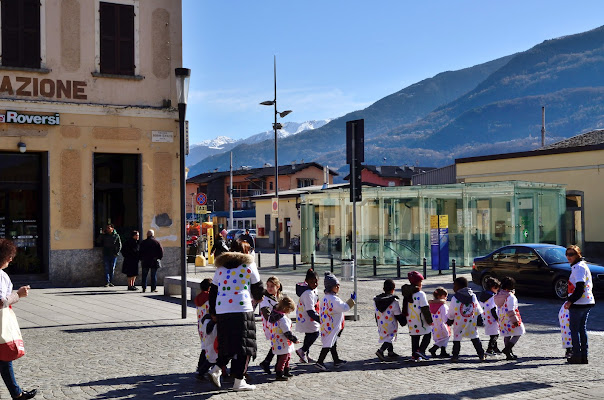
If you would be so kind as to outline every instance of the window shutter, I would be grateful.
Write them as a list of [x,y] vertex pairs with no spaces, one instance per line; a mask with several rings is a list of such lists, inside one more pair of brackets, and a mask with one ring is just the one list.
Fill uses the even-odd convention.
[[100,50],[101,64],[101,73],[127,75],[134,75],[134,7],[132,6],[101,2],[100,5],[100,38],[101,46]]
[[40,68],[40,5],[39,0],[2,0],[1,5],[2,21],[2,65],[19,67]]

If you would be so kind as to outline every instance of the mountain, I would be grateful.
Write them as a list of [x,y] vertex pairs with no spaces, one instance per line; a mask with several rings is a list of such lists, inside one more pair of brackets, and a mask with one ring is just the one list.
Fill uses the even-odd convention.
[[[604,128],[604,26],[590,31],[545,41],[526,51],[462,70],[445,72],[412,85],[382,99],[363,110],[354,111],[323,126],[279,141],[279,159],[280,165],[295,160],[315,161],[341,171],[345,171],[345,122],[361,118],[365,119],[365,163],[370,164],[440,166],[452,163],[455,158],[535,149],[541,146],[541,106],[546,108],[546,144],[592,130]],[[238,145],[232,149],[238,160],[237,165],[261,166],[266,161],[273,162],[273,142],[266,141],[254,144]],[[208,164],[222,169],[229,165],[223,155],[214,155],[200,162],[206,170]]]
[[[206,140],[190,146],[189,154],[186,158],[186,165],[190,167],[198,163],[202,160],[212,155],[225,153],[229,151],[240,144],[249,144],[258,143],[266,140],[270,140],[274,141],[274,131],[270,130],[253,135],[247,138],[237,140],[224,136],[219,136],[214,139]],[[283,128],[278,131],[278,137],[281,139],[292,136],[304,131],[315,129],[321,127],[331,120],[318,120],[308,121],[300,123],[292,122],[283,123]]]
[[[280,164],[303,159],[307,161],[316,160],[325,152],[345,148],[345,124],[347,120],[365,119],[365,137],[369,138],[383,134],[400,125],[418,121],[439,106],[446,104],[471,90],[495,71],[507,63],[513,56],[508,56],[493,61],[456,71],[447,71],[409,86],[376,102],[363,110],[355,111],[333,120],[321,127],[279,141],[279,152]],[[266,162],[274,162],[274,141],[257,143],[253,146],[237,146],[233,149],[234,165],[262,166]],[[210,156],[191,168],[191,174],[198,173],[216,168],[225,169],[229,167],[229,156],[225,154]]]

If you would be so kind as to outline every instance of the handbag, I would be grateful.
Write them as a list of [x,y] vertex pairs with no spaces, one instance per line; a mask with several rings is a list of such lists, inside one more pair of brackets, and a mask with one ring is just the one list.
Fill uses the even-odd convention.
[[11,307],[0,308],[0,325],[1,329],[0,334],[0,361],[12,361],[22,357],[25,353],[24,344],[16,316]]
[[159,259],[158,258],[155,262],[155,268],[159,268],[158,269],[162,267],[161,260]]

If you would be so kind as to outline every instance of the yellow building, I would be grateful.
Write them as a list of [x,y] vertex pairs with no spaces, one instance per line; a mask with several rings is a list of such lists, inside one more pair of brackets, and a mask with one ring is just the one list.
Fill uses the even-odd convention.
[[604,257],[604,209],[602,205],[604,201],[604,131],[598,130],[579,135],[534,151],[502,154],[456,159],[457,181],[469,183],[518,180],[562,184],[566,186],[565,244],[577,244],[584,249],[584,253],[590,257]]
[[[94,246],[103,225],[113,223],[124,241],[134,229],[144,232],[152,227],[167,253],[159,277],[176,272],[180,263],[179,148],[179,130],[178,113],[174,108],[176,97],[174,69],[182,66],[181,0],[22,0],[2,3],[2,45],[0,93],[0,237],[12,238],[18,246],[18,254],[8,272],[50,281],[55,284],[82,285],[103,283],[103,271],[100,249]],[[118,260],[115,277],[122,279],[121,266]]]

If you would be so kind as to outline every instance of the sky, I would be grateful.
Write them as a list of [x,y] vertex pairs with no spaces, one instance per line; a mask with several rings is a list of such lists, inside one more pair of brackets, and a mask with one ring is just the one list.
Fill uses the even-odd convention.
[[274,99],[273,61],[276,56],[277,72],[277,111],[294,110],[280,122],[298,122],[336,118],[353,111],[363,109],[382,98],[419,81],[445,71],[465,68],[528,49],[546,40],[586,31],[604,25],[604,1],[532,0],[485,1],[471,0],[299,0],[183,0],[183,66],[192,69],[187,113],[192,144],[222,136],[238,139],[273,129],[274,109],[258,103]]

